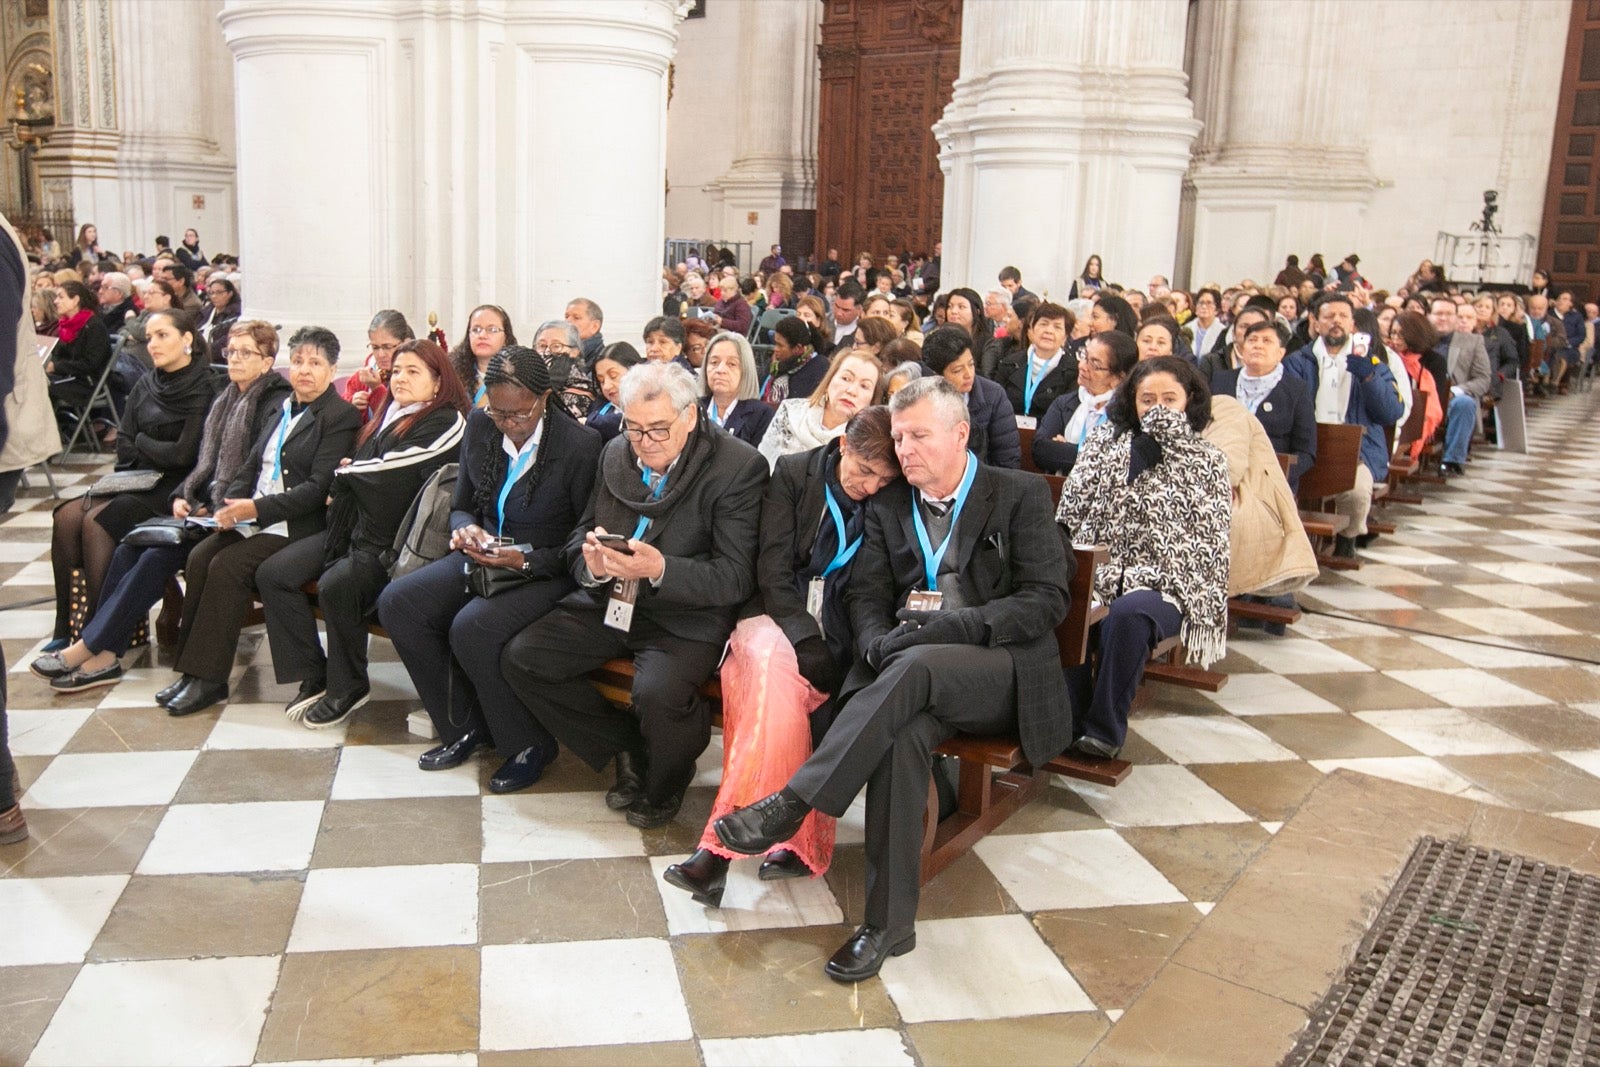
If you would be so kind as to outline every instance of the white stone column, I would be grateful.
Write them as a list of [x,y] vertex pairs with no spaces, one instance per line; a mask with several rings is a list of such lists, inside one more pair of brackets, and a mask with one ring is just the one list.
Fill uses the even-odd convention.
[[1151,273],[1171,274],[1176,249],[1181,182],[1199,123],[1193,118],[1183,67],[1186,9],[1185,0],[991,0],[963,5],[961,68],[950,105],[934,128],[945,178],[942,286],[992,287],[1001,266],[1017,265],[1028,288],[1061,300],[1089,254],[1102,255],[1108,279],[1142,286]]
[[1369,125],[1380,120],[1367,113],[1366,65],[1335,58],[1370,46],[1370,38],[1349,18],[1349,9],[1332,0],[1299,0],[1288,18],[1284,7],[1269,0],[1213,0],[1199,8],[1196,48],[1195,97],[1197,112],[1206,125],[1184,186],[1185,251],[1192,250],[1192,261],[1180,266],[1179,277],[1197,285],[1213,279],[1227,283],[1243,278],[1270,283],[1289,252],[1324,252],[1330,266],[1345,254],[1359,249],[1364,212],[1378,183],[1368,159]]
[[[721,209],[720,239],[753,242],[753,268],[779,238],[780,211],[785,208],[815,207],[815,162],[816,112],[819,84],[816,48],[823,14],[821,0],[741,0],[737,77],[727,88],[736,94],[737,119],[734,163],[713,186]],[[749,212],[757,212],[757,222],[749,222]]]
[[[120,142],[112,7],[108,0],[56,0],[52,4],[56,94],[55,126],[49,140],[39,151],[37,159],[42,204],[48,208],[70,206],[78,223],[95,223],[104,249],[119,253],[126,247],[137,246],[137,235],[125,232],[116,162]],[[77,234],[55,234],[63,247],[70,247]]]
[[526,341],[540,318],[559,318],[568,299],[581,295],[596,300],[606,312],[606,336],[633,339],[658,305],[657,276],[663,232],[666,73],[680,16],[677,0],[622,0],[598,6],[578,0],[465,0],[449,5],[418,5],[407,0],[370,0],[354,5],[285,8],[275,0],[225,0],[221,24],[235,61],[241,249],[245,260],[247,310],[290,326],[315,320],[334,329],[353,348],[374,309],[397,306],[420,331],[433,310],[452,341],[460,336],[468,309],[482,301],[505,305]]

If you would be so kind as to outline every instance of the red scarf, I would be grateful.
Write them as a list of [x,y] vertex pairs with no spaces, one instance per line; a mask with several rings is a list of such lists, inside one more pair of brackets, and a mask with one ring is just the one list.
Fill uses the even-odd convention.
[[74,341],[90,318],[93,313],[87,309],[81,309],[80,311],[69,317],[58,320],[57,327],[57,335],[62,343],[69,344]]

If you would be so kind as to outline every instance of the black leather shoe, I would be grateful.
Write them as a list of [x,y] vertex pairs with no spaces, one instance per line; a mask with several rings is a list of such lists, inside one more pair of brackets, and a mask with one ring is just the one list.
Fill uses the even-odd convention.
[[186,685],[196,680],[194,676],[181,674],[177,680],[168,686],[160,690],[155,694],[154,699],[159,706],[166,707]]
[[229,688],[226,682],[209,682],[195,677],[179,691],[166,705],[169,716],[179,717],[197,713],[229,698]]
[[492,793],[501,794],[515,792],[535,784],[555,757],[559,749],[552,743],[546,750],[538,747],[526,749],[505,762],[488,782],[488,788]]
[[370,691],[366,686],[356,692],[340,697],[325,695],[306,711],[302,724],[311,729],[322,729],[332,727],[344,721],[356,710],[365,704],[369,699]]
[[658,803],[641,794],[627,810],[626,820],[630,825],[642,829],[654,829],[671,822],[678,812],[684,799],[684,791],[680,790]]
[[1355,543],[1353,538],[1342,536],[1336,536],[1333,557],[1351,559],[1356,558]]
[[683,862],[669,866],[663,873],[663,878],[667,883],[690,893],[695,901],[710,907],[719,907],[725,888],[726,876],[730,861],[705,849],[699,849]]
[[1464,475],[1466,472],[1464,464],[1447,461],[1441,464],[1440,474],[1448,475]]
[[773,881],[808,877],[811,873],[810,869],[796,853],[788,849],[778,849],[769,853],[758,869],[758,877],[762,880]]
[[747,855],[760,855],[792,837],[812,808],[784,789],[715,821],[714,829],[719,839],[728,849]]
[[645,759],[641,754],[629,751],[621,751],[615,756],[616,774],[616,783],[607,793],[605,799],[608,808],[618,811],[628,809],[644,795],[643,776]]
[[915,949],[915,931],[894,938],[871,924],[863,924],[855,933],[828,961],[824,969],[829,977],[841,982],[858,982],[876,975],[889,957],[902,955]]
[[1105,760],[1116,759],[1120,753],[1120,748],[1086,735],[1075,740],[1069,749],[1073,753],[1090,759]]
[[322,679],[308,679],[300,683],[296,694],[285,707],[285,716],[294,721],[302,721],[307,713],[326,693],[326,682]]
[[469,730],[451,744],[437,746],[423,753],[418,760],[418,767],[425,771],[436,771],[449,769],[460,765],[466,761],[482,743],[482,736],[477,730]]

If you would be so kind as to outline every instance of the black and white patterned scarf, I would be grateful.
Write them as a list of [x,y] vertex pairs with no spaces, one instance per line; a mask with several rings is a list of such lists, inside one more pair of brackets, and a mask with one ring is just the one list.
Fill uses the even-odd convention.
[[1145,414],[1138,430],[1127,431],[1106,423],[1091,433],[1081,447],[1058,506],[1057,521],[1066,527],[1074,544],[1106,545],[1110,561],[1095,572],[1095,599],[1107,604],[1123,593],[1141,589],[1157,591],[1183,612],[1181,635],[1189,662],[1207,667],[1224,655],[1226,643],[1231,494],[1225,457],[1217,448],[1194,434],[1185,415],[1157,406]]

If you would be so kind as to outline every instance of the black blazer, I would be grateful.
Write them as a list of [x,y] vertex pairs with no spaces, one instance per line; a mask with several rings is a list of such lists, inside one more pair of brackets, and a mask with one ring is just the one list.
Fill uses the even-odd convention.
[[[706,468],[679,496],[670,512],[652,522],[641,538],[667,557],[660,586],[641,580],[633,621],[634,634],[651,624],[679,638],[720,644],[728,639],[741,607],[753,596],[761,501],[768,474],[768,462],[755,448],[707,422],[695,431],[709,433],[713,446]],[[580,584],[590,580],[581,549],[587,533],[596,526],[596,500],[609,493],[604,476],[605,465],[614,453],[638,477],[627,436],[619,436],[604,445],[594,491],[566,547],[567,564]],[[562,602],[568,606],[603,610],[612,584],[608,581],[596,587],[580,588]],[[611,531],[631,535],[632,529]]]
[[[1057,522],[1047,482],[1036,475],[981,465],[957,524],[953,548],[963,597],[986,623],[988,645],[1008,650],[1013,660],[1020,737],[1027,757],[1037,767],[1057,755],[1072,741],[1072,722],[1054,629],[1066,617],[1075,562]],[[875,675],[862,657],[873,640],[898,626],[895,616],[909,592],[924,583],[924,565],[912,521],[913,491],[907,483],[895,482],[868,500],[863,547],[858,552],[845,595],[857,641],[858,659],[846,681],[841,698],[868,684]]]
[[1029,359],[1025,349],[1020,352],[1016,361],[1002,362],[998,379],[1004,387],[1015,413],[1042,419],[1055,399],[1069,392],[1075,394],[1078,387],[1078,360],[1076,354],[1064,348],[1059,362],[1036,385],[1031,409],[1024,411],[1024,401]]
[[824,494],[824,468],[831,445],[778,457],[766,490],[760,521],[760,553],[757,565],[758,597],[747,614],[765,613],[779,625],[793,646],[808,638],[823,636],[817,622],[806,609],[805,595],[796,587],[795,575],[807,566],[826,509]]
[[49,357],[52,368],[51,375],[56,378],[69,377],[79,379],[92,389],[112,357],[112,346],[105,322],[97,309],[92,311],[87,321],[71,342],[60,341]]
[[1065,475],[1072,470],[1078,450],[1077,443],[1057,442],[1054,438],[1062,435],[1081,403],[1081,396],[1076,388],[1055,398],[1037,425],[1032,446],[1032,453],[1035,465],[1043,473]]
[[968,400],[970,423],[969,446],[983,462],[994,466],[1021,469],[1020,438],[1014,412],[1002,386],[980,376],[975,378]]
[[[1255,412],[1255,416],[1265,430],[1276,452],[1296,457],[1287,475],[1291,488],[1297,490],[1299,478],[1315,463],[1317,435],[1314,407],[1309,385],[1301,379],[1285,373],[1280,381],[1266,396]],[[1220,371],[1212,380],[1213,395],[1237,396],[1237,382],[1241,369]]]
[[[503,449],[502,434],[482,409],[473,410],[468,417],[450,518],[451,531],[474,524],[491,533],[511,538],[518,544],[530,546],[531,572],[540,579],[566,575],[563,548],[583,513],[592,492],[602,440],[600,433],[553,409],[544,416],[544,430],[533,464],[519,478],[506,497],[504,531],[498,525],[498,496],[510,461]],[[480,497],[487,497],[488,507],[482,506]]]
[[[759,399],[738,400],[724,423],[724,429],[746,443],[758,447],[775,413],[775,409]],[[708,411],[710,396],[700,400],[702,412]]]
[[[362,415],[331,387],[311,403],[285,439],[282,461],[285,492],[256,499],[257,522],[262,529],[285,521],[292,541],[324,530],[326,522],[326,500],[339,460],[351,453]],[[252,446],[249,458],[228,490],[228,497],[239,499],[254,497],[266,450],[275,445],[275,435],[282,416],[281,400]]]

